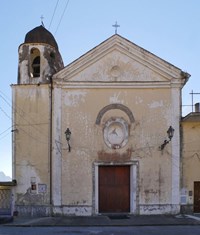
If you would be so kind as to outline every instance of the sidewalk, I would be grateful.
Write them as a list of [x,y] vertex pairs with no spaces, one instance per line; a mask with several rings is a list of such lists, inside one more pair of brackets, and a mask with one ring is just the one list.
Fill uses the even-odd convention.
[[19,226],[23,227],[36,226],[156,226],[179,225],[200,225],[200,217],[185,215],[175,215],[177,216],[169,215],[153,215],[143,216],[145,215],[135,216],[132,215],[128,216],[116,216],[111,217],[105,216],[77,216],[55,217],[45,217],[37,218],[29,217],[31,218],[23,217],[16,217],[11,221],[7,221],[10,223],[3,223],[4,226]]

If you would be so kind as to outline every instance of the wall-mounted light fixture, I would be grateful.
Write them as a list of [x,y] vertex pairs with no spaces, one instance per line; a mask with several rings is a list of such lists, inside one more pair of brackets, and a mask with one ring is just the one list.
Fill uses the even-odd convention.
[[69,128],[67,128],[67,130],[65,132],[66,139],[68,144],[68,151],[70,152],[71,151],[71,147],[69,143],[71,135],[71,132]]
[[161,150],[163,150],[165,147],[171,140],[173,138],[174,132],[175,131],[173,127],[171,126],[170,126],[167,131],[168,139],[164,140],[163,144],[158,148]]

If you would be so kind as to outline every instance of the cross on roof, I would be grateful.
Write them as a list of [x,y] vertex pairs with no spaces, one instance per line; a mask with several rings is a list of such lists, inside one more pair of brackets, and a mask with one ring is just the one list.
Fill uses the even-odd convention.
[[117,24],[117,20],[114,25],[111,26],[114,27],[115,27],[115,34],[117,34],[117,28],[121,26]]
[[44,18],[42,14],[41,17],[40,16],[42,26],[44,26],[43,20]]

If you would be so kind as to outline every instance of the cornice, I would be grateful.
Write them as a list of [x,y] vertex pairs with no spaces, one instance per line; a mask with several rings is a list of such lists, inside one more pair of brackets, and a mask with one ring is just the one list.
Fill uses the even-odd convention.
[[86,89],[132,89],[136,88],[147,89],[160,88],[158,89],[175,88],[181,88],[180,84],[173,84],[169,82],[133,82],[135,83],[127,82],[65,82],[67,83],[60,82],[56,82],[55,84],[54,82],[54,87],[59,87],[63,89],[79,89],[77,88]]

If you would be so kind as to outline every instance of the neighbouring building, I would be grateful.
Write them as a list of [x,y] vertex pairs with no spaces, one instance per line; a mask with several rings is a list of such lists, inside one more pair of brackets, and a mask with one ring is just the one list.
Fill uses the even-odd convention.
[[181,148],[182,152],[181,167],[182,172],[181,183],[181,204],[182,204],[181,208],[183,213],[188,213],[192,212],[196,213],[200,213],[200,155],[200,102],[195,105],[195,112],[190,113],[182,119],[181,123],[182,131],[182,137]]
[[[105,213],[156,214],[174,214],[180,212],[182,186],[190,191],[192,186],[186,179],[180,182],[182,170],[180,137],[181,103],[181,90],[190,76],[189,74],[117,34],[115,34],[76,60],[64,67],[57,43],[51,33],[41,25],[27,33],[23,44],[19,46],[18,84],[12,85],[13,101],[13,177],[17,182],[17,186],[13,187],[14,197],[14,210],[23,215],[97,215]],[[194,154],[194,165],[199,162],[198,155]],[[183,120],[182,124],[192,128],[191,124]],[[200,180],[195,174],[193,180]],[[191,138],[185,134],[183,138]]]
[[0,218],[2,218],[2,216],[8,216],[13,215],[14,211],[14,200],[12,190],[13,192],[13,186],[16,186],[16,180],[11,180],[13,181],[0,181]]

